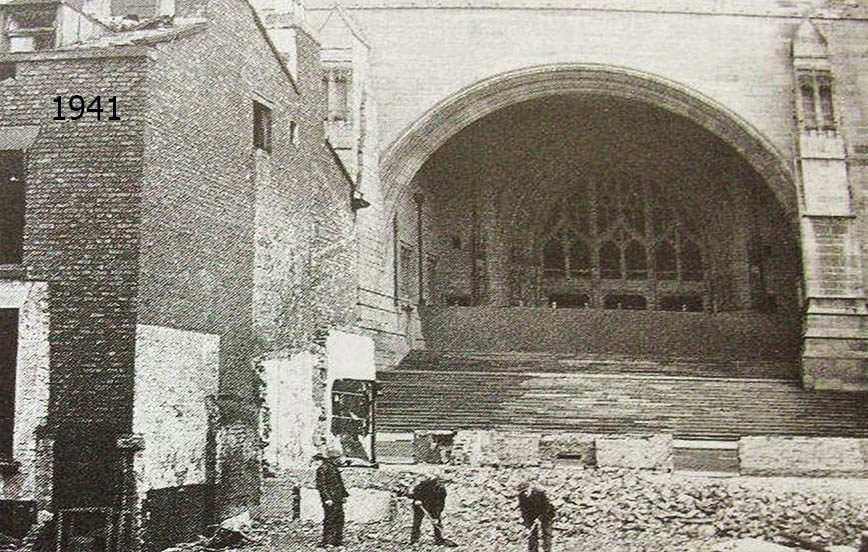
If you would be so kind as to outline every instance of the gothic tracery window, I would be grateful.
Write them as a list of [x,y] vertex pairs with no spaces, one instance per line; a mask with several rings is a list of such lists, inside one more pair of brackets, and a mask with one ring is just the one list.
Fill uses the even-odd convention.
[[835,115],[833,104],[833,80],[831,74],[827,71],[805,71],[799,74],[798,83],[801,101],[801,108],[800,112],[801,122],[804,130],[814,131],[819,130],[832,131],[836,129]]
[[[566,279],[611,282],[598,300],[606,308],[648,309],[648,300],[626,293],[647,282],[658,281],[671,282],[668,286],[682,286],[704,281],[706,276],[703,243],[687,215],[653,184],[626,178],[613,185],[601,184],[582,189],[565,198],[559,198],[549,212],[539,244],[540,262],[544,278],[556,281]],[[687,301],[680,295],[665,304],[668,310],[697,310],[694,295]],[[661,295],[656,308],[663,307]]]

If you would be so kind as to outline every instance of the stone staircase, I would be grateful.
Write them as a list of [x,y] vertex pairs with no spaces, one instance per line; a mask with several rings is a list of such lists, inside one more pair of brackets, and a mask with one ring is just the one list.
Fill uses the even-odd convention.
[[868,437],[868,394],[802,390],[797,377],[798,363],[784,360],[740,360],[657,357],[634,359],[625,356],[530,353],[493,353],[412,351],[397,368],[377,373],[384,386],[377,403],[377,431],[398,433],[424,430],[497,429],[522,432],[631,433],[671,433],[683,439],[734,439],[749,435],[789,435],[839,437]]

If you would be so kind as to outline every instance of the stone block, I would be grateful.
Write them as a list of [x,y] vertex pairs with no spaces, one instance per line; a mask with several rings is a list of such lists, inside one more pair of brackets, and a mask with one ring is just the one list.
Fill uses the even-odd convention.
[[[393,509],[392,504],[392,494],[386,491],[352,487],[348,489],[349,495],[344,505],[345,520],[360,523],[370,523],[387,520],[391,517]],[[301,488],[300,516],[303,521],[322,521],[323,512],[319,494],[314,488]]]
[[811,476],[868,476],[868,439],[805,437],[757,437],[742,437],[738,445],[742,475]]
[[496,431],[458,431],[455,437],[454,442],[452,463],[457,464],[475,466],[499,466],[514,467],[539,465],[540,461],[540,436],[535,434],[517,433],[503,433]]
[[596,449],[594,436],[585,434],[559,434],[542,437],[539,442],[539,453],[541,461],[590,466],[596,466]]
[[600,437],[596,438],[596,458],[598,467],[612,467],[672,471],[672,435],[622,436]]
[[418,431],[414,433],[414,459],[416,463],[437,464],[448,464],[451,460],[455,434],[453,431]]

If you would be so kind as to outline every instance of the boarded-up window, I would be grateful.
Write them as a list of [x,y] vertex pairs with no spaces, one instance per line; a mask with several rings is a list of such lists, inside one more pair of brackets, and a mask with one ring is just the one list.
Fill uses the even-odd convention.
[[141,18],[147,18],[156,16],[158,14],[159,0],[112,0],[111,5],[111,14],[114,16],[128,16],[132,15]]
[[18,309],[0,309],[0,458],[11,459],[12,453],[14,418],[15,392],[18,332]]
[[13,264],[22,262],[25,206],[25,189],[24,160],[22,152],[17,151],[0,152],[0,264]]

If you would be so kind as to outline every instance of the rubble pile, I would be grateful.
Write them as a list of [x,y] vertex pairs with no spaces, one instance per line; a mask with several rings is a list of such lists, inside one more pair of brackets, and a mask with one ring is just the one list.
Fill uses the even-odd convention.
[[0,552],[16,552],[21,544],[20,540],[10,536],[0,533]]
[[[667,543],[666,547],[699,539],[754,538],[787,543],[802,541],[825,546],[858,544],[860,533],[868,528],[868,503],[828,493],[811,493],[788,489],[768,491],[750,488],[726,480],[694,480],[682,478],[654,477],[630,470],[463,469],[445,468],[436,473],[447,480],[450,495],[447,501],[446,522],[450,534],[461,535],[463,541],[492,543],[492,549],[519,542],[524,535],[515,498],[517,484],[524,479],[537,483],[547,489],[558,510],[555,528],[560,540],[576,538],[582,540],[600,535],[617,536],[625,542],[658,541]],[[391,490],[397,493],[411,485],[419,474],[403,474]],[[408,507],[396,509],[396,525],[410,527],[410,512]],[[383,524],[382,539],[389,541],[390,524]]]
[[[433,474],[446,480],[449,493],[444,518],[445,535],[459,543],[461,549],[485,552],[524,550],[526,535],[517,507],[516,488],[524,479],[546,488],[559,511],[555,524],[555,550],[596,550],[600,552],[643,551],[713,551],[718,543],[746,539],[780,543],[795,549],[829,550],[836,545],[858,549],[861,531],[868,530],[868,495],[849,495],[792,484],[759,488],[736,479],[694,479],[637,471],[612,469],[478,468],[427,466],[423,472],[407,470],[369,470],[345,474],[353,486],[390,491],[396,497],[391,519],[369,524],[347,524],[344,552],[381,552],[407,550],[412,520],[410,501],[399,498],[422,477]],[[250,552],[312,550],[319,539],[321,529],[318,523],[275,519],[258,522],[243,531],[253,538],[218,550]],[[171,552],[197,552],[217,549],[205,540],[173,548]],[[443,550],[433,546],[429,521],[423,522],[423,541],[414,551]]]

